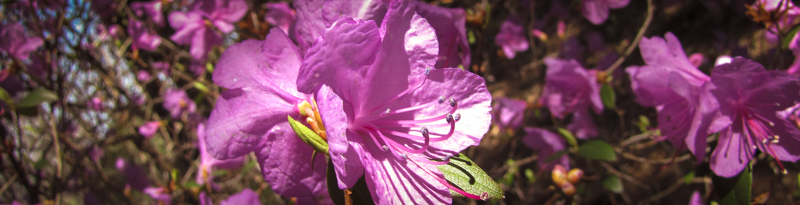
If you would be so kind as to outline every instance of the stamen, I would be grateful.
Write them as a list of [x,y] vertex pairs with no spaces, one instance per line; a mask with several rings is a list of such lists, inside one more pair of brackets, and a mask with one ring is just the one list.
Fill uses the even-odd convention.
[[452,98],[450,98],[449,102],[451,107],[455,107],[456,105],[456,101]]
[[453,115],[449,113],[445,116],[447,117],[445,118],[448,123],[452,123],[454,119]]
[[429,66],[427,69],[426,67],[425,74],[426,76],[430,74],[431,70],[431,69]]
[[460,113],[456,113],[454,117],[455,121],[459,121],[461,118],[461,117]]
[[444,96],[440,96],[438,102],[441,103],[442,103],[446,100]]
[[382,145],[382,149],[385,151],[388,151],[389,149],[387,145]]
[[406,160],[407,159],[407,155],[403,153],[402,152],[399,156],[403,159]]

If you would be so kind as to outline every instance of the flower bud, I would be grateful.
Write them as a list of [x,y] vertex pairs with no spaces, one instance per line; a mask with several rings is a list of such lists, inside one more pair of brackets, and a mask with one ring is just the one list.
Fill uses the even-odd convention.
[[563,185],[563,184],[568,183],[567,176],[565,175],[567,175],[566,171],[564,167],[560,165],[555,165],[555,166],[552,171],[551,176],[552,179],[554,183],[560,187]]
[[572,197],[576,192],[576,188],[570,183],[563,183],[565,184],[560,185],[560,187],[563,193],[568,197]]
[[576,183],[580,180],[583,175],[583,171],[577,168],[572,168],[567,174],[566,178],[568,179],[569,183],[575,184]]

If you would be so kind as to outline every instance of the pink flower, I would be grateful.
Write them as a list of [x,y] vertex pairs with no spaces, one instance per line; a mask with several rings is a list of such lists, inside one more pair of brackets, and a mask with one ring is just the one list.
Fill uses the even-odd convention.
[[140,134],[146,138],[149,139],[156,133],[161,125],[161,123],[157,121],[151,121],[145,123],[141,126],[138,128],[139,134]]
[[512,59],[515,57],[516,52],[526,51],[529,47],[529,43],[526,36],[525,29],[523,25],[522,19],[514,16],[509,16],[507,20],[501,25],[500,31],[495,38],[495,42],[500,46],[501,46],[504,53],[507,58]]
[[610,9],[615,9],[622,8],[628,5],[630,0],[582,0],[582,8],[581,10],[586,19],[590,21],[592,24],[599,25],[604,23],[608,17]]

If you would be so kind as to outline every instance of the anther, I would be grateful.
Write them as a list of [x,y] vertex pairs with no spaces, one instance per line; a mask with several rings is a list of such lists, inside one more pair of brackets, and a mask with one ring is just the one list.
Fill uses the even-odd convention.
[[388,114],[391,112],[391,109],[385,109],[387,110],[383,113]]
[[423,136],[428,136],[429,132],[428,128],[424,126],[421,128],[421,132]]
[[389,149],[387,145],[383,145],[382,148],[384,151],[388,151]]
[[400,154],[399,156],[405,160],[407,159],[407,158],[406,154]]
[[779,141],[780,137],[778,135],[774,135],[772,141],[773,144],[778,143],[779,143]]
[[451,107],[455,107],[456,105],[456,101],[452,98],[450,98],[449,102]]
[[431,70],[431,69],[429,66],[427,69],[426,67],[425,74],[426,76],[430,74]]
[[444,96],[440,96],[438,102],[441,103],[442,103],[446,100]]
[[446,120],[448,123],[452,123],[454,119],[453,115],[448,113],[446,116]]
[[459,121],[461,117],[460,113],[456,113],[454,117],[455,122],[456,121]]

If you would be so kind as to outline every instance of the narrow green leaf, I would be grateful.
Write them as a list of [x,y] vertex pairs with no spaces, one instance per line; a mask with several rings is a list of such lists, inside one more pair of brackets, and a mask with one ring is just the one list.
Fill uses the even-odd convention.
[[723,196],[720,200],[720,204],[733,205],[749,205],[751,201],[751,188],[752,178],[751,168],[747,166],[741,173],[736,176],[730,178],[726,178],[714,175],[712,178],[712,181],[714,186],[714,190],[718,196]]
[[610,175],[603,180],[602,183],[604,187],[605,188],[615,193],[622,193],[624,190],[623,185],[621,181],[618,177],[614,175]]
[[546,158],[544,159],[547,163],[555,161],[568,152],[566,149],[555,152]]
[[568,130],[563,128],[558,128],[557,130],[561,135],[561,136],[565,138],[565,139],[572,147],[577,148],[578,148],[576,137]]
[[[502,190],[493,179],[489,176],[479,167],[467,157],[460,153],[459,155],[451,157],[449,163],[444,165],[438,165],[439,170],[443,173],[447,181],[452,185],[468,193],[480,196],[487,196],[487,199],[499,199],[504,197]],[[461,196],[461,195],[451,190],[450,192],[454,196]]]
[[208,87],[203,84],[199,82],[194,82],[193,85],[193,87],[203,92],[204,93],[210,92],[209,91]]
[[228,172],[228,170],[221,169],[217,169],[212,172],[212,175],[215,177],[220,177],[226,175]]
[[14,110],[16,106],[12,97],[4,88],[0,87],[0,100],[1,100],[7,104],[10,109]]
[[196,182],[191,180],[181,186],[185,189],[199,188],[201,186]]
[[798,30],[800,30],[800,26],[795,26],[785,37],[784,35],[782,40],[781,38],[781,48],[786,49],[788,49],[789,45],[792,41],[794,36],[798,33]]
[[591,159],[605,160],[610,161],[616,161],[616,155],[612,147],[607,143],[603,141],[599,140],[592,140],[581,145],[578,152],[582,156]]
[[288,116],[288,119],[292,128],[301,140],[302,140],[307,144],[311,145],[316,151],[328,154],[328,143],[324,140],[315,132],[301,123],[295,120],[290,116]]
[[250,160],[241,168],[242,172],[247,172],[251,170],[255,167],[256,167],[257,163],[255,160]]
[[34,107],[46,102],[52,102],[58,99],[58,96],[53,92],[46,89],[40,87],[33,91],[22,99],[17,103],[17,107],[20,108]]
[[600,91],[601,98],[604,106],[609,109],[614,108],[615,102],[615,94],[613,88],[608,84],[603,84]]

